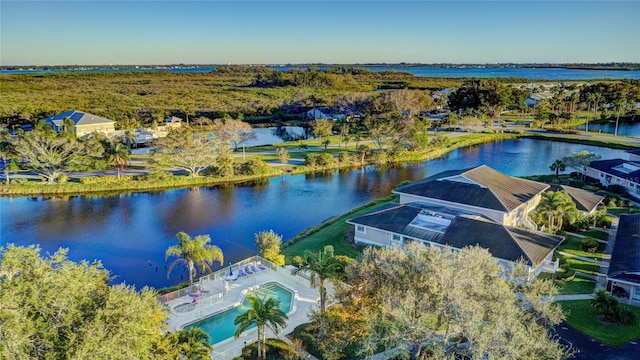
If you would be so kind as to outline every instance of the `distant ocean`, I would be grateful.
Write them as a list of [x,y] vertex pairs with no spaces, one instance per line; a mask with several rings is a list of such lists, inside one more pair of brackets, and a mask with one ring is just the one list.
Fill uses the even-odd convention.
[[[362,66],[373,71],[380,71],[391,70],[409,72],[417,76],[443,78],[521,78],[535,80],[582,80],[605,79],[640,79],[640,71],[612,70],[597,70],[554,68],[513,68],[509,67],[501,68],[457,67],[414,67],[392,66]],[[192,68],[187,67],[147,68],[139,67],[137,68],[116,68],[94,69],[60,69],[52,70],[30,69],[1,70],[0,74],[41,74],[75,72],[83,73],[104,72],[135,72],[166,71],[174,73],[207,73],[212,71],[214,67]],[[291,69],[293,66],[269,66],[273,69],[285,71]]]

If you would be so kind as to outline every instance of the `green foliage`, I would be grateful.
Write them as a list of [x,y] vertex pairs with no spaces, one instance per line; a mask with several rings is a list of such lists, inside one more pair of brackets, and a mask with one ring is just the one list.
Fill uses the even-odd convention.
[[282,241],[282,236],[277,234],[272,230],[264,231],[254,234],[255,240],[258,247],[258,252],[260,256],[270,261],[278,266],[285,266],[285,256],[280,253],[280,248]]
[[193,327],[188,329],[182,329],[171,335],[178,346],[180,358],[187,360],[201,360],[210,359],[209,353],[214,350],[210,343],[210,335],[200,328]]
[[505,279],[504,270],[485,248],[473,247],[453,252],[443,251],[439,248],[428,248],[419,243],[409,243],[402,248],[394,249],[368,247],[364,251],[362,258],[346,268],[345,287],[337,287],[336,298],[349,314],[364,319],[357,334],[363,337],[360,359],[378,351],[378,345],[387,349],[396,348],[403,352],[411,352],[411,357],[420,357],[431,351],[436,358],[451,356],[446,341],[453,338],[468,338],[469,346],[463,355],[475,358],[562,358],[567,355],[558,341],[550,338],[547,326],[557,324],[564,319],[561,310],[550,298],[557,293],[555,287],[548,281],[525,282],[528,271],[520,264],[509,274],[511,280]]
[[79,178],[80,183],[85,185],[96,184],[110,184],[134,181],[134,176],[121,176],[119,179],[115,176],[90,176],[86,177]]
[[[265,341],[266,353],[266,359],[275,360],[275,359],[292,360],[303,360],[304,358],[296,352],[294,348],[283,340],[271,338],[267,338]],[[242,355],[239,360],[251,360],[260,358],[258,355],[258,348],[257,343],[252,343],[242,349]]]
[[143,175],[135,176],[133,178],[134,180],[153,181],[161,181],[168,180],[174,177],[174,176],[171,172],[165,171],[151,171],[148,173]]
[[189,284],[193,285],[193,276],[196,275],[196,266],[199,268],[201,273],[212,272],[210,263],[217,260],[221,265],[224,263],[222,250],[218,247],[213,245],[209,245],[211,239],[209,235],[200,235],[196,236],[192,239],[189,235],[183,232],[178,232],[176,236],[178,240],[178,244],[170,247],[166,250],[165,255],[166,261],[172,256],[178,257],[169,264],[167,271],[167,277],[169,277],[171,271],[176,264],[185,263],[189,270]]
[[589,237],[584,237],[580,242],[580,248],[591,253],[595,253],[598,249],[599,245],[599,243],[596,239]]
[[272,169],[267,163],[262,160],[258,159],[253,159],[243,163],[235,166],[235,170],[236,174],[243,175],[267,175],[272,173]]
[[266,347],[265,332],[267,328],[277,334],[281,328],[285,327],[288,317],[280,308],[280,300],[274,297],[260,297],[254,294],[249,294],[247,298],[249,302],[250,306],[245,312],[241,313],[234,319],[234,323],[237,327],[234,335],[236,338],[252,326],[256,326],[258,330],[258,345],[257,354],[264,359],[266,356]]
[[154,141],[154,163],[164,169],[172,169],[177,168],[186,171],[190,177],[196,177],[207,168],[211,166],[216,166],[219,156],[219,152],[229,144],[221,140],[206,133],[191,132],[183,129],[183,130],[170,132],[166,137],[160,138]]
[[102,157],[103,151],[100,145],[96,142],[88,140],[82,141],[72,136],[66,136],[63,134],[58,134],[48,131],[39,131],[35,130],[19,134],[14,144],[14,150],[17,156],[25,161],[20,165],[24,169],[38,173],[50,183],[55,183],[62,172],[76,169],[93,161]]
[[[636,325],[626,325],[618,323],[609,323],[603,322],[598,319],[599,311],[594,307],[590,305],[590,300],[573,300],[559,302],[567,314],[566,323],[601,343],[614,346],[623,345],[640,337],[640,327]],[[640,316],[640,308],[621,304],[620,306],[625,308],[635,313],[636,317]]]
[[591,305],[610,319],[624,325],[635,324],[636,320],[636,314],[628,309],[621,306],[618,299],[603,289],[600,289],[596,291],[595,297],[590,302]]
[[335,161],[335,160],[332,154],[328,153],[321,153],[316,159],[316,165],[319,166],[324,167],[331,166]]
[[75,263],[67,259],[67,250],[62,249],[46,257],[40,257],[40,247],[17,247],[10,244],[5,248],[1,248],[0,267],[0,337],[0,359],[87,359],[91,358],[116,359],[153,359],[174,358],[170,354],[163,352],[172,350],[163,335],[167,311],[157,302],[155,292],[145,287],[139,292],[124,284],[109,286],[109,272],[98,262],[89,263],[85,261]]

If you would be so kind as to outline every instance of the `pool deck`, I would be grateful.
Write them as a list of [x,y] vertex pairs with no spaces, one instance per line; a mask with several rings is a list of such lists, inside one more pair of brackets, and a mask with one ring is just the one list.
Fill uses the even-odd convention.
[[[244,299],[243,290],[269,282],[277,282],[295,293],[292,307],[285,328],[280,330],[279,337],[291,333],[296,326],[309,321],[308,316],[309,310],[318,308],[319,300],[319,288],[310,288],[308,279],[298,276],[292,276],[289,270],[279,267],[275,271],[269,268],[233,281],[226,281],[222,279],[200,281],[202,288],[209,291],[196,298],[197,302],[195,309],[184,313],[176,313],[172,311],[167,323],[171,331],[176,331],[195,321],[237,305]],[[251,343],[257,340],[257,330],[254,328],[244,333],[237,339],[233,338],[214,344],[213,359],[231,359],[240,354],[245,343]],[[191,303],[194,298],[190,296],[184,296],[167,302],[169,309],[184,303]],[[274,337],[271,331],[267,330],[267,337]],[[328,293],[332,293],[332,289],[328,285]]]

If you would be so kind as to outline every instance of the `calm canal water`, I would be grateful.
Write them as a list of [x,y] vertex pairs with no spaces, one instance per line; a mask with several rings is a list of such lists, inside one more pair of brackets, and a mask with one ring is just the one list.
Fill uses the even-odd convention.
[[[619,122],[617,134],[621,136],[640,137],[640,122],[636,121],[637,122]],[[615,122],[607,122],[609,123],[597,124],[589,123],[588,127],[589,133],[604,133],[615,134]],[[583,132],[586,128],[586,124],[576,127]]]
[[372,166],[346,171],[335,171],[322,174],[292,175],[275,178],[256,184],[174,190],[152,193],[138,193],[113,196],[57,198],[0,198],[0,245],[11,243],[18,245],[39,244],[46,251],[52,252],[61,247],[70,248],[69,257],[74,260],[98,259],[115,275],[114,283],[125,282],[140,287],[145,285],[160,287],[176,284],[188,276],[181,268],[176,268],[168,280],[166,276],[164,254],[167,248],[175,243],[175,233],[184,231],[191,235],[210,234],[214,244],[220,246],[224,253],[226,263],[240,260],[256,253],[253,233],[272,229],[286,240],[303,230],[369,201],[388,194],[399,183],[405,180],[415,180],[447,170],[471,167],[486,164],[510,175],[518,176],[550,173],[548,166],[555,159],[584,149],[599,154],[604,158],[625,157],[623,151],[573,144],[526,139],[492,143],[455,150],[442,158],[415,164],[408,164],[393,168]]

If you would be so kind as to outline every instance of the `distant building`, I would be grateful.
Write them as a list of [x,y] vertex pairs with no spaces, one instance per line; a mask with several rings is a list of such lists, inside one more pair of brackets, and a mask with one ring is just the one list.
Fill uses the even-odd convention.
[[[640,161],[627,160],[621,159],[611,159],[607,160],[600,160],[591,162],[587,169],[586,175],[592,178],[599,180],[601,184],[605,186],[614,185],[619,185],[623,187],[632,195],[638,197],[640,194]],[[630,155],[632,158],[634,155]]]
[[172,116],[171,116],[164,119],[165,126],[172,128],[180,128],[182,125],[182,121],[183,119],[178,117]]
[[529,96],[525,101],[526,106],[533,108],[537,107],[540,101],[551,98],[553,95],[550,93],[548,93],[544,92],[546,93],[534,93]]
[[95,115],[75,110],[69,110],[69,111],[61,113],[45,119],[45,122],[51,125],[54,131],[60,132],[65,130],[65,119],[68,118],[73,122],[73,133],[78,137],[85,137],[94,132],[101,132],[107,134],[114,134],[115,130],[115,121]]

